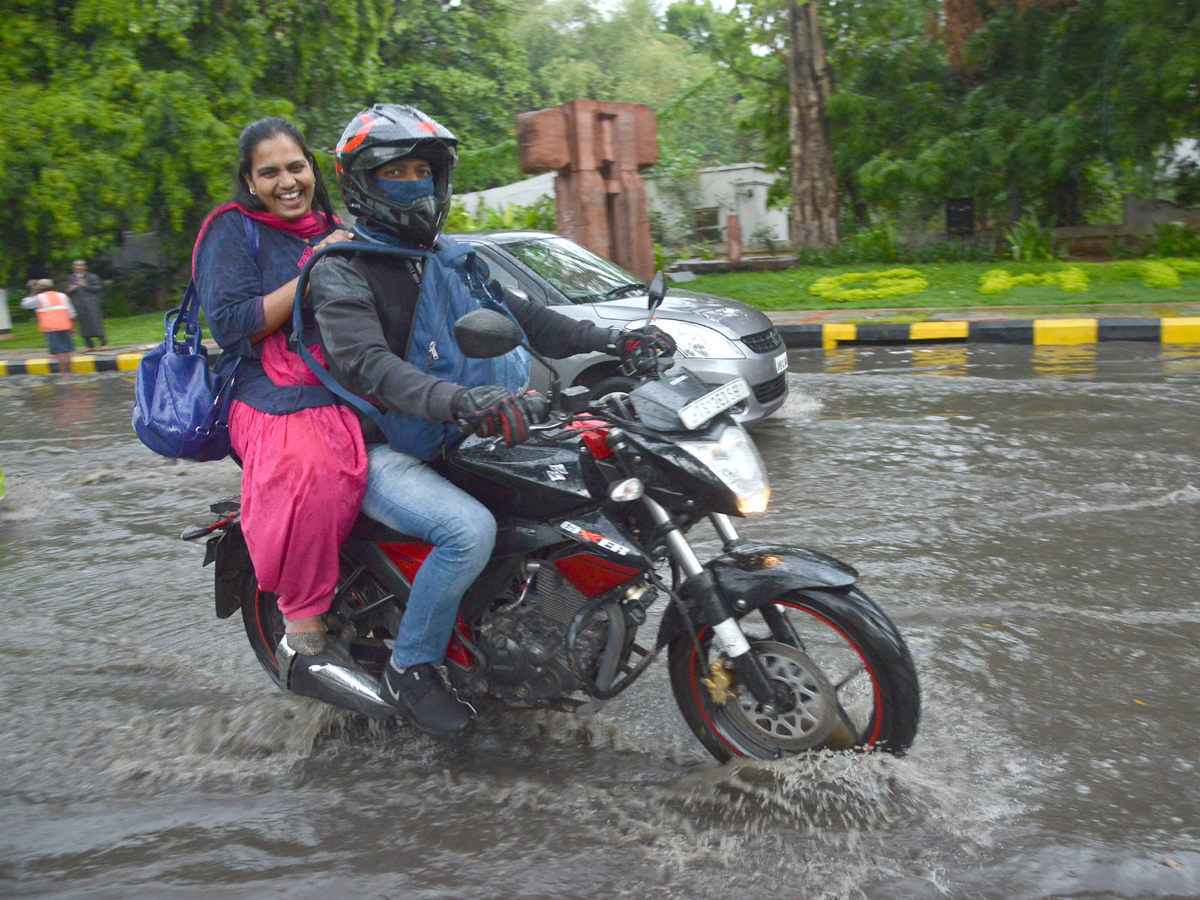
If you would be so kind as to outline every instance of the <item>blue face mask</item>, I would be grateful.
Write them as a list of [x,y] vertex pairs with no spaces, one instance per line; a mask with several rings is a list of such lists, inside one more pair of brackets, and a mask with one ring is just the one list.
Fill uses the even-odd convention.
[[385,195],[397,204],[406,205],[426,197],[434,196],[434,186],[433,177],[409,181],[394,181],[382,179],[375,179],[376,183]]

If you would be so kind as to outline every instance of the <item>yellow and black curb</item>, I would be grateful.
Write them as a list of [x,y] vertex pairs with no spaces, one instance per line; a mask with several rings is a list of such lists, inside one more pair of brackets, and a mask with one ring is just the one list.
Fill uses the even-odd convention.
[[[71,365],[72,371],[79,374],[89,374],[97,372],[107,372],[134,371],[145,354],[141,352],[124,352],[108,355],[86,354],[72,354]],[[28,374],[58,374],[58,364],[54,357],[35,357],[21,360],[12,359],[8,360],[0,359],[0,376]]]
[[1200,317],[1176,318],[1139,318],[1065,318],[952,321],[930,321],[907,324],[875,323],[856,324],[844,323],[778,324],[777,329],[787,348],[835,347],[844,343],[887,345],[934,342],[954,342],[1053,345],[1083,344],[1112,341],[1132,341],[1170,343],[1200,343]]
[[[1157,318],[1145,317],[1126,318],[1102,317],[1098,318],[1063,318],[943,321],[929,321],[906,324],[884,323],[823,323],[777,324],[777,329],[787,348],[833,348],[842,344],[885,345],[933,343],[994,343],[1036,345],[1066,345],[1118,341],[1156,342],[1165,344],[1200,343],[1200,317]],[[133,372],[147,350],[106,354],[73,354],[72,371],[83,374],[98,372]],[[24,359],[0,359],[0,376],[30,374],[57,374],[58,366],[54,357],[32,357]]]

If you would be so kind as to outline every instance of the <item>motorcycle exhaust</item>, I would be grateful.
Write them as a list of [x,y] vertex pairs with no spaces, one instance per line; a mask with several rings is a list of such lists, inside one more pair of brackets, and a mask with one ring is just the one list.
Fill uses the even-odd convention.
[[373,718],[384,719],[394,717],[396,710],[384,701],[379,692],[379,683],[357,665],[343,646],[329,637],[325,649],[317,655],[301,655],[288,645],[286,634],[278,645],[276,656],[280,666],[282,684],[290,691],[351,710]]

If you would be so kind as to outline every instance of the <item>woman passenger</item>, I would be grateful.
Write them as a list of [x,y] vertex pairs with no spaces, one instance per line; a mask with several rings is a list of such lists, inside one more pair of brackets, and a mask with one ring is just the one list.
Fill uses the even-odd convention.
[[[300,269],[316,249],[352,238],[333,214],[321,174],[299,130],[285,119],[270,117],[250,123],[238,138],[239,163],[232,200],[216,208],[204,222],[193,253],[193,275],[209,328],[222,350],[217,372],[226,376],[237,370],[238,386],[229,421],[231,444],[243,464],[241,524],[260,589],[277,593],[290,649],[303,654],[318,654],[325,646],[323,614],[329,609],[338,579],[338,550],[356,519],[365,485],[367,462],[361,429],[355,416],[332,397],[289,346],[294,295]],[[312,352],[324,364],[319,347]]]

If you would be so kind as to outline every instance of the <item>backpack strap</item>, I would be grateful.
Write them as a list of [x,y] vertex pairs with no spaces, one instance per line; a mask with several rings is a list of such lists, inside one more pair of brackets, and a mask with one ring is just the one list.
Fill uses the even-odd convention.
[[252,259],[257,266],[257,257],[260,240],[260,234],[258,228],[257,223],[243,212],[239,210],[249,246]]
[[364,399],[352,393],[336,381],[325,368],[316,361],[309,350],[304,336],[301,307],[308,285],[310,271],[317,261],[332,252],[366,254],[385,257],[420,259],[430,256],[428,252],[395,247],[373,242],[352,241],[332,244],[314,252],[305,265],[298,279],[296,292],[293,302],[293,329],[298,345],[298,353],[313,373],[325,387],[383,428],[383,417],[381,411]]

